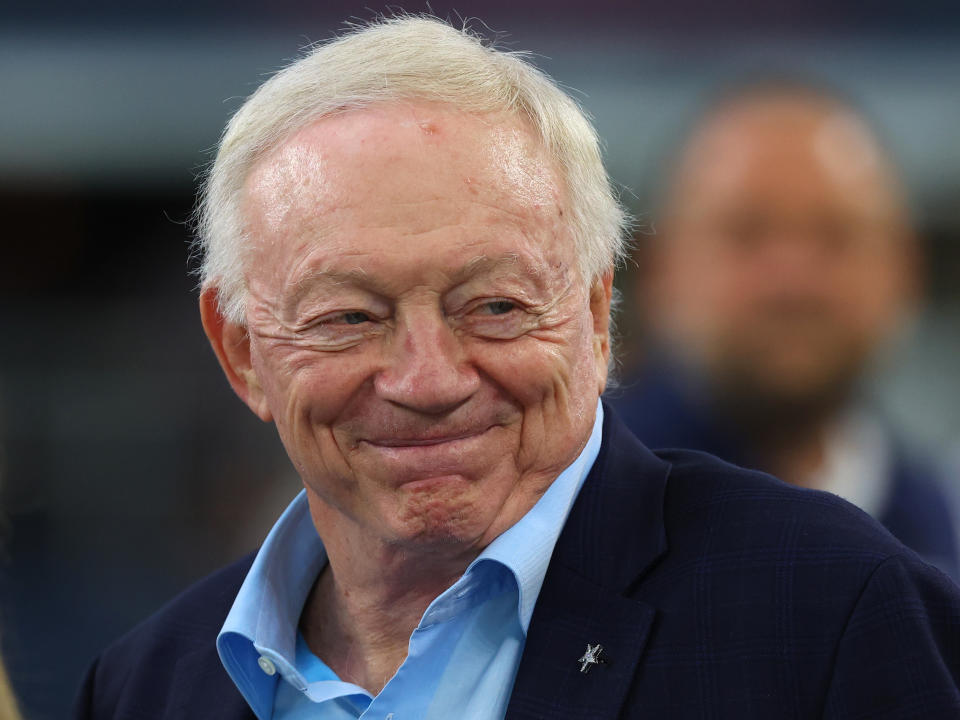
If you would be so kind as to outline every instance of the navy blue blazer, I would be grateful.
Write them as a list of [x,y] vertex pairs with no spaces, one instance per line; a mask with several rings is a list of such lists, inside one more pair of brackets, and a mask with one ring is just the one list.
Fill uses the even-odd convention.
[[[757,467],[737,432],[719,418],[704,389],[693,387],[697,383],[677,370],[677,363],[656,357],[645,365],[638,376],[606,398],[634,434],[650,448],[690,448],[704,451],[742,466]],[[892,449],[890,498],[877,518],[895,537],[956,580],[960,580],[960,559],[958,555],[956,526],[950,512],[950,504],[931,467],[915,457],[894,439]]]
[[[601,450],[557,543],[532,619],[507,714],[507,719],[728,718],[925,718],[960,718],[960,589],[941,573],[927,565],[868,516],[835,496],[797,488],[692,451],[649,452],[608,409]],[[152,720],[183,718],[250,720],[253,716],[221,665],[213,642],[252,560],[251,556],[195,585],[104,652],[89,670],[76,704],[76,719]],[[589,644],[602,644],[606,662],[582,673],[579,661]]]

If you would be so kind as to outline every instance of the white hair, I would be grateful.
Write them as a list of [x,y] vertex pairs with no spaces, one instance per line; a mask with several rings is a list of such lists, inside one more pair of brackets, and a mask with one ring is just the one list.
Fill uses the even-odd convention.
[[592,280],[615,266],[625,253],[628,220],[603,166],[597,134],[579,105],[519,53],[494,50],[467,29],[459,30],[433,17],[404,16],[379,20],[353,30],[329,42],[310,48],[304,56],[273,76],[248,98],[226,126],[214,161],[205,180],[195,218],[203,287],[216,287],[221,311],[229,321],[244,325],[246,297],[245,270],[248,247],[242,205],[244,183],[257,160],[297,130],[322,117],[379,102],[421,100],[449,103],[464,111],[480,114],[504,112],[527,120],[556,163],[569,198],[569,221],[584,278]]

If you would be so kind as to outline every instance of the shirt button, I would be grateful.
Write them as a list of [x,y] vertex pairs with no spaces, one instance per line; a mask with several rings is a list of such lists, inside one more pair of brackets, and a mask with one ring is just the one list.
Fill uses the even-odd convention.
[[260,656],[257,661],[259,666],[264,673],[269,676],[273,676],[276,672],[276,668],[274,664],[271,660],[264,656]]

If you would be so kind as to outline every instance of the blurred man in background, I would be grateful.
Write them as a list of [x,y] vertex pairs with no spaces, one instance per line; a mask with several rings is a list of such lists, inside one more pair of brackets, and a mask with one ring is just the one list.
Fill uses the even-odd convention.
[[612,400],[635,433],[650,447],[695,447],[744,465],[763,469],[795,484],[831,491],[859,505],[927,559],[957,577],[955,535],[944,497],[928,469],[905,452],[884,425],[858,401],[856,387],[872,355],[897,329],[917,294],[917,250],[904,195],[889,157],[862,117],[843,99],[803,82],[766,80],[736,87],[720,97],[697,121],[672,166],[656,234],[641,261],[640,300],[655,341],[641,374]]

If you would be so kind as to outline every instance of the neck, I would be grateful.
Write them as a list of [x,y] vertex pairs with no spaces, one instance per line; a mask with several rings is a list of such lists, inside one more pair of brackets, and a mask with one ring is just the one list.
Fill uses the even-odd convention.
[[[328,533],[323,539],[329,562],[314,584],[301,616],[301,628],[308,646],[343,680],[357,684],[376,695],[395,673],[406,657],[410,637],[430,603],[460,577],[480,550],[450,547],[445,553],[418,553],[392,547],[360,534],[354,537],[340,533]],[[311,512],[318,527],[329,527],[322,509],[315,509],[316,503],[311,503]]]
[[728,418],[736,435],[747,439],[745,449],[761,468],[787,482],[800,486],[810,486],[818,472],[825,464],[828,437],[833,424],[847,402],[849,391],[835,388],[805,395],[786,395],[745,388],[743,383],[721,386],[715,393],[719,416]]

